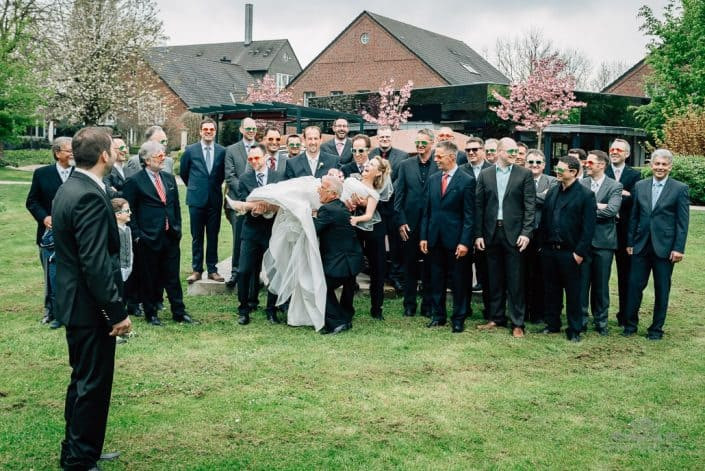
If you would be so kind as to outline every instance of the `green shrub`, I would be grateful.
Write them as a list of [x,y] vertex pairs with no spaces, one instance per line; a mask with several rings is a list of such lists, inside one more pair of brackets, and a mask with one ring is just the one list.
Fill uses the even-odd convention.
[[[695,156],[674,156],[673,168],[670,174],[671,177],[688,185],[691,202],[694,205],[705,205],[705,156]],[[642,170],[642,177],[646,178],[650,178],[652,174],[650,167],[644,167]]]
[[28,166],[26,165],[49,164],[54,162],[52,151],[49,149],[20,149],[16,150],[8,150],[4,151],[3,161],[8,165],[15,167]]

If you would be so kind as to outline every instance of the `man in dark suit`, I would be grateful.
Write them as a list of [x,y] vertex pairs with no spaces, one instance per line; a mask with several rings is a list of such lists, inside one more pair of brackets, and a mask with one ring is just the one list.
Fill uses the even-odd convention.
[[420,222],[423,211],[428,178],[439,170],[437,165],[430,157],[434,142],[433,132],[427,128],[418,131],[415,140],[417,155],[404,160],[400,165],[397,179],[394,183],[395,196],[394,205],[398,230],[402,243],[402,251],[404,275],[404,316],[415,316],[417,305],[417,283],[420,277],[423,281],[423,288],[421,314],[431,316],[430,272],[427,265],[421,274],[420,259],[428,259],[425,255],[420,252]]
[[285,161],[291,158],[295,157],[301,153],[303,149],[303,145],[301,141],[301,137],[297,134],[288,134],[286,140],[286,151],[281,153],[280,154]]
[[627,253],[632,257],[624,336],[633,335],[637,331],[643,291],[647,285],[650,272],[653,272],[654,298],[653,318],[646,337],[651,340],[660,340],[663,336],[663,328],[666,317],[671,284],[671,279],[674,265],[683,259],[689,223],[689,190],[687,185],[669,177],[672,168],[673,158],[671,152],[665,149],[657,149],[652,153],[650,164],[654,178],[640,181],[634,186],[632,211],[627,243]]
[[[240,131],[243,136],[241,140],[227,147],[224,164],[224,177],[226,184],[226,193],[232,200],[238,200],[239,180],[248,169],[247,160],[248,151],[258,143],[255,140],[257,130],[257,126],[255,120],[251,118],[244,118],[241,122]],[[244,219],[226,205],[225,210],[226,216],[231,225],[233,245],[231,264],[231,277],[225,284],[230,288],[234,287],[237,281],[239,259],[241,242],[240,237],[241,230]]]
[[[447,127],[443,127],[438,130],[436,134],[437,142],[451,142],[455,144],[455,133],[451,128]],[[468,161],[468,156],[463,150],[459,149],[457,155],[456,164],[460,166],[466,164]],[[431,155],[431,159],[435,159],[435,149]]]
[[566,335],[569,340],[579,342],[583,323],[581,305],[581,265],[590,255],[590,245],[594,235],[596,212],[595,194],[589,189],[576,181],[581,168],[580,160],[572,156],[565,156],[560,158],[555,170],[560,184],[551,188],[546,197],[539,228],[538,238],[541,242],[545,280],[546,327],[541,333],[555,333],[560,331],[561,323],[561,310],[565,292],[567,325]]
[[618,243],[615,258],[617,267],[619,302],[619,310],[617,314],[617,319],[620,326],[625,326],[626,306],[628,295],[631,259],[626,252],[628,232],[631,214],[632,200],[632,193],[634,186],[641,178],[640,172],[627,165],[626,161],[630,154],[630,144],[624,139],[615,139],[610,146],[609,153],[611,165],[606,168],[605,174],[623,185],[622,202],[616,222]]
[[470,264],[468,258],[473,239],[473,222],[475,187],[475,179],[466,172],[460,171],[455,161],[457,146],[449,141],[440,141],[435,148],[435,161],[440,171],[429,177],[420,229],[420,249],[423,254],[429,253],[431,268],[432,317],[428,327],[444,326],[446,322],[446,314],[440,303],[445,301],[448,276],[452,279],[453,311],[451,319],[453,334],[464,331],[464,321],[467,316],[469,288],[467,284],[467,275]]
[[128,152],[128,148],[124,141],[118,137],[113,137],[113,148],[115,149],[116,157],[115,163],[108,174],[103,179],[109,195],[111,199],[114,198],[122,197],[122,189],[126,180],[124,166],[126,162],[126,157]]
[[192,273],[187,279],[189,284],[201,279],[203,270],[203,255],[204,231],[207,238],[207,245],[205,261],[208,273],[208,279],[221,282],[225,279],[218,273],[216,265],[218,261],[217,249],[221,218],[221,208],[223,204],[223,196],[221,187],[224,180],[224,170],[225,148],[215,143],[216,129],[216,122],[209,118],[205,118],[201,123],[200,128],[201,141],[191,145],[186,148],[181,158],[180,173],[181,178],[187,186],[186,202],[189,208],[189,212],[192,241]]
[[[264,255],[268,248],[274,219],[271,214],[265,214],[264,204],[255,209],[245,215],[241,236],[241,246],[239,266],[238,294],[239,306],[238,311],[239,315],[238,324],[243,325],[250,323],[250,313],[256,309],[258,304],[259,285],[259,276]],[[266,162],[264,148],[256,146],[249,151],[248,160],[253,171],[247,172],[240,178],[239,189],[239,200],[244,201],[255,188],[278,182],[281,178],[281,174],[269,168]],[[267,319],[272,324],[279,324],[276,309],[277,296],[268,291],[266,309]]]
[[193,323],[185,309],[181,285],[179,281],[180,253],[180,241],[182,233],[182,224],[179,197],[175,177],[161,170],[165,155],[163,146],[149,140],[141,146],[139,154],[144,166],[143,171],[128,179],[123,190],[124,198],[129,202],[132,213],[130,224],[133,240],[137,248],[136,252],[137,264],[141,269],[139,276],[141,288],[141,295],[146,321],[155,326],[161,326],[157,313],[157,307],[162,295],[162,290],[166,291],[170,304],[173,320],[177,322]]
[[508,291],[510,303],[509,317],[513,336],[518,339],[524,336],[525,301],[524,286],[525,263],[524,252],[528,246],[533,229],[535,208],[536,191],[531,172],[524,168],[512,164],[518,152],[517,144],[513,139],[504,137],[498,143],[496,165],[481,171],[476,185],[475,248],[481,251],[486,250],[490,296],[489,322],[477,327],[481,329],[489,329],[506,325],[505,309]]
[[48,324],[53,329],[59,328],[61,324],[54,316],[52,304],[53,294],[49,281],[48,258],[41,246],[42,238],[45,232],[52,230],[52,202],[58,189],[69,177],[74,169],[71,163],[72,158],[71,137],[58,137],[53,141],[52,148],[55,163],[36,169],[33,174],[31,186],[26,199],[26,207],[37,222],[36,243],[39,248],[39,256],[44,275],[44,316],[41,323]]
[[286,161],[286,165],[284,179],[289,179],[304,176],[312,176],[319,178],[327,174],[328,170],[332,168],[338,168],[339,159],[335,155],[327,154],[320,149],[321,135],[320,127],[315,126],[309,126],[304,129],[304,138],[306,151],[299,155]]
[[352,151],[352,144],[351,139],[347,137],[349,132],[349,126],[347,120],[343,118],[339,118],[334,121],[332,128],[334,135],[334,139],[321,144],[321,152],[336,156],[337,156],[339,160],[338,164],[341,165],[347,164],[353,160]]
[[[352,161],[341,166],[340,170],[343,174],[345,178],[355,175],[360,179],[365,166],[370,160],[369,153],[369,149],[365,143],[358,143],[358,150],[355,149],[351,149],[351,153],[353,157]],[[357,138],[369,143],[369,137],[363,135],[357,135],[352,138],[353,144]]]
[[[378,208],[385,227],[389,249],[387,253],[388,268],[386,272],[390,282],[399,296],[403,291],[404,276],[402,266],[403,266],[402,243],[399,233],[394,208],[394,193],[388,201],[379,201]],[[379,146],[371,151],[369,155],[370,159],[379,156],[389,162],[392,170],[391,175],[392,182],[396,181],[401,163],[408,158],[409,154],[399,149],[392,147],[392,131],[390,126],[380,126],[377,131],[377,135]]]
[[[323,176],[319,190],[319,198],[322,205],[313,221],[319,238],[320,251],[327,289],[325,313],[325,325],[320,333],[331,333],[336,334],[352,328],[353,304],[353,297],[355,278],[362,268],[362,251],[354,228],[350,223],[350,213],[343,202],[339,199],[342,192],[342,182],[337,178],[330,176]],[[335,290],[341,286],[343,287],[340,301],[336,296]]]
[[279,175],[283,176],[286,164],[286,158],[283,152],[280,151],[281,135],[280,131],[274,127],[269,127],[265,129],[263,137],[263,142],[266,152],[264,156],[263,162],[267,167],[269,171],[278,173]]
[[605,175],[605,170],[609,162],[609,158],[605,152],[598,150],[592,150],[587,155],[584,168],[588,176],[580,180],[582,185],[590,189],[595,195],[597,207],[595,231],[590,248],[590,256],[586,257],[581,267],[583,275],[581,291],[583,320],[583,329],[587,330],[588,316],[588,309],[591,305],[596,332],[603,336],[608,334],[608,313],[610,301],[609,290],[609,281],[614,253],[617,248],[617,237],[615,220],[622,202],[622,185]]
[[67,390],[64,415],[66,423],[64,440],[61,445],[60,465],[67,470],[95,469],[103,448],[109,408],[114,368],[115,337],[130,332],[131,322],[125,311],[119,288],[121,277],[119,258],[120,241],[116,220],[102,180],[116,158],[111,153],[111,136],[102,128],[85,128],[78,131],[72,141],[76,170],[57,192],[52,210],[52,221],[56,246],[57,272],[56,317],[66,328],[70,364],[72,369],[71,380]]

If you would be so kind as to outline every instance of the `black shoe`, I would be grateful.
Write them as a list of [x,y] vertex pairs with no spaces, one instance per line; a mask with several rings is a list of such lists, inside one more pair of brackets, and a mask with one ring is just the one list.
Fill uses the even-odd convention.
[[424,309],[422,306],[421,313],[420,311],[421,316],[429,318],[431,317],[431,314],[430,309]]
[[464,331],[464,324],[461,322],[453,322],[452,325],[452,333],[460,333]]
[[143,317],[144,315],[144,313],[141,308],[137,307],[137,308],[130,310],[128,308],[128,315],[136,317]]
[[114,451],[116,452],[112,452],[102,453],[100,456],[99,461],[112,461],[117,459],[121,454],[119,451]]
[[556,330],[545,327],[545,328],[536,332],[536,333],[545,334],[553,334],[560,333],[560,330]]
[[397,280],[392,280],[392,281],[391,285],[394,287],[395,293],[398,297],[399,296],[403,294],[404,288],[401,282]]
[[636,334],[636,331],[627,329],[625,328],[623,332],[620,335],[624,337],[630,337]]
[[343,323],[335,328],[330,332],[332,335],[336,335],[347,330],[353,329],[352,328],[352,323]]
[[595,329],[597,333],[601,336],[608,336],[608,330],[605,326],[605,328],[597,328]]
[[60,328],[62,325],[58,320],[54,319],[49,322],[49,328],[53,330]]
[[473,293],[482,293],[482,286],[480,283],[476,283],[478,284],[473,285],[472,290]]
[[654,333],[648,333],[646,336],[647,339],[653,341],[657,341],[662,340],[663,337],[662,334]]
[[581,342],[581,337],[579,334],[575,334],[567,337],[570,342],[577,343]]
[[246,325],[249,324],[250,321],[249,314],[243,314],[239,316],[238,320],[238,324],[242,325]]
[[147,318],[146,319],[147,323],[153,326],[162,326],[162,324],[159,318],[155,315],[155,316]]
[[589,330],[588,329],[587,325],[584,325],[581,330],[581,333],[585,333]]
[[325,326],[324,326],[319,330],[319,334],[324,335],[330,334],[332,331]]
[[231,276],[231,278],[225,282],[225,285],[226,287],[231,289],[235,287],[237,282],[237,277],[235,276]]
[[173,321],[178,323],[193,324],[197,323],[197,321],[194,321],[188,313],[184,313],[184,314],[177,316],[173,316]]
[[371,317],[376,320],[383,321],[384,319],[383,315],[380,313],[378,314],[371,314]]
[[415,315],[415,310],[410,308],[406,308],[404,312],[404,316],[407,317],[414,317]]
[[446,324],[446,320],[442,320],[434,319],[435,320],[431,320],[427,325],[428,328],[445,326]]
[[268,320],[270,324],[280,324],[280,321],[277,316],[276,312],[272,313],[268,313],[267,316],[267,320]]

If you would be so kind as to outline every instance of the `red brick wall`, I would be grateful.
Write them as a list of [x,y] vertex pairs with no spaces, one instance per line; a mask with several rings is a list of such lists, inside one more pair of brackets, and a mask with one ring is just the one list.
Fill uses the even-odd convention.
[[[363,15],[354,23],[305,70],[289,88],[293,92],[294,100],[303,100],[303,91],[313,91],[318,96],[329,96],[331,91],[341,91],[346,94],[365,90],[376,91],[383,82],[391,78],[401,87],[408,80],[413,80],[415,88],[448,85],[443,79],[389,34],[367,15]],[[360,44],[360,36],[364,33],[368,33],[370,38],[367,45]]]
[[605,93],[609,93],[628,96],[637,96],[646,97],[645,87],[644,85],[646,77],[651,74],[651,69],[649,65],[643,62],[641,64],[620,80],[609,87],[610,88],[605,89]]

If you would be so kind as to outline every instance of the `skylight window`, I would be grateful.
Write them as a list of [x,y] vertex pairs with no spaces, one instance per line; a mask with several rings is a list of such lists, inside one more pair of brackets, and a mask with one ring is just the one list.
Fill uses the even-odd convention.
[[461,62],[460,64],[467,70],[471,73],[479,75],[479,72],[476,70],[470,65],[466,63]]

